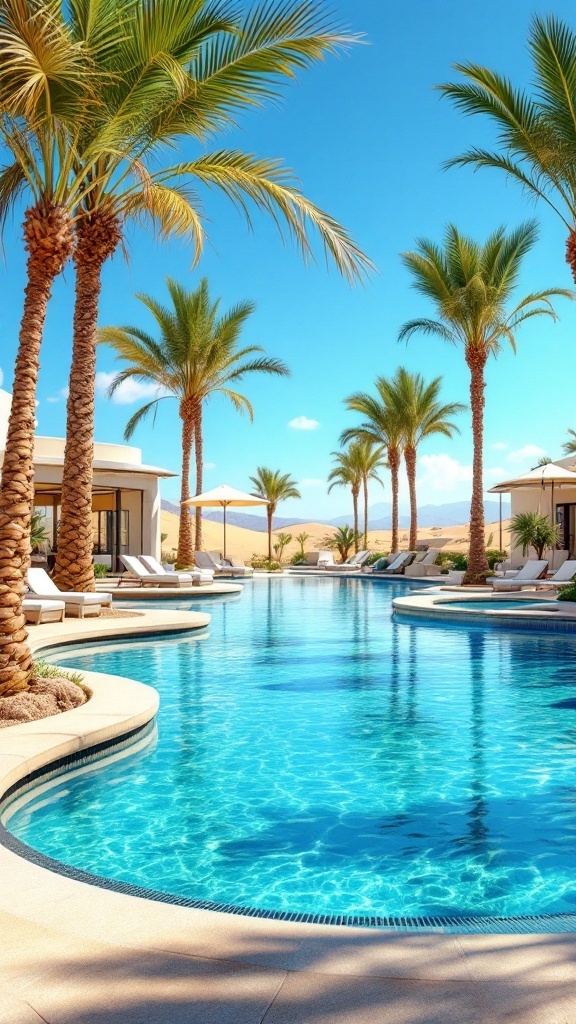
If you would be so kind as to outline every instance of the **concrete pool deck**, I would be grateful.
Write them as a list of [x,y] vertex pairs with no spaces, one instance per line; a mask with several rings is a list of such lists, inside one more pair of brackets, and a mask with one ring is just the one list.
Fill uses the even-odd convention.
[[[0,923],[3,939],[0,963],[0,1024],[342,1024],[573,1024],[576,1019],[576,935],[464,935],[418,932],[398,933],[270,920],[175,906],[102,889],[52,872],[0,846]],[[120,735],[153,717],[159,700],[156,691],[133,681],[84,673],[95,695],[87,705],[45,720],[0,731],[0,787],[4,792],[15,780],[71,750],[85,749],[104,738]],[[141,619],[74,620],[37,627],[31,633],[35,650],[68,641],[93,640],[133,633],[137,622],[141,633],[201,628],[209,617],[194,612],[144,612]]]

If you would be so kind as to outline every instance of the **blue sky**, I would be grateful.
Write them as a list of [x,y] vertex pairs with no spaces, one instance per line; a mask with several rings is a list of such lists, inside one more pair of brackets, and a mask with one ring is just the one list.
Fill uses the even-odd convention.
[[[451,76],[451,62],[470,59],[503,70],[516,82],[529,84],[529,64],[525,42],[532,13],[547,14],[551,8],[522,0],[461,0],[387,2],[376,0],[335,0],[334,7],[354,31],[365,33],[366,45],[355,46],[347,56],[327,61],[287,88],[282,105],[245,117],[240,128],[215,143],[283,159],[295,170],[308,196],[345,224],[379,269],[365,286],[350,287],[319,255],[318,265],[305,266],[291,243],[283,244],[271,222],[255,214],[253,232],[223,198],[209,192],[203,196],[210,238],[199,267],[191,271],[191,253],[179,242],[157,244],[141,230],[128,232],[129,263],[119,253],[104,272],[101,324],[150,324],[134,293],[139,290],[163,297],[166,274],[192,286],[204,275],[226,307],[241,299],[254,299],[258,308],[245,333],[245,342],[260,344],[291,366],[291,379],[250,379],[243,388],[257,410],[253,425],[218,398],[208,406],[205,417],[206,487],[226,482],[246,490],[257,464],[290,472],[301,484],[303,501],[287,503],[280,512],[312,519],[347,510],[348,494],[336,490],[327,496],[325,481],[341,429],[355,420],[341,402],[351,391],[370,388],[377,374],[392,374],[400,363],[429,377],[443,374],[446,401],[467,401],[468,378],[461,352],[427,339],[413,340],[407,348],[396,343],[398,328],[406,319],[431,312],[425,300],[413,291],[398,254],[423,235],[439,239],[448,220],[481,240],[501,222],[511,227],[534,215],[541,225],[539,242],[526,262],[520,290],[572,285],[564,256],[564,226],[542,207],[537,209],[498,174],[441,170],[441,162],[473,143],[489,141],[492,133],[480,121],[462,118],[432,88]],[[487,375],[486,450],[487,484],[530,468],[541,451],[558,458],[567,427],[576,427],[573,398],[573,371],[576,305],[560,300],[560,322],[535,321],[521,330],[516,357],[508,350],[490,364]],[[66,387],[71,345],[73,274],[70,266],[55,288],[46,327],[38,395],[39,434],[63,435]],[[420,449],[419,503],[440,503],[469,497],[471,441],[467,414],[460,418],[461,435],[453,441],[431,439]],[[0,358],[5,388],[10,389],[24,285],[24,258],[19,224],[6,227]],[[139,428],[132,443],[142,447],[145,461],[179,471],[180,437],[176,402],[165,401],[156,420]],[[96,435],[99,441],[120,441],[126,421],[138,406],[108,401],[101,391],[97,400]],[[117,368],[112,354],[103,347],[98,355],[99,385]],[[573,3],[557,0],[553,13],[573,21]],[[389,485],[374,490],[372,501],[390,500]],[[164,496],[177,499],[179,481],[164,484]],[[303,417],[318,426],[301,430],[289,425]]]

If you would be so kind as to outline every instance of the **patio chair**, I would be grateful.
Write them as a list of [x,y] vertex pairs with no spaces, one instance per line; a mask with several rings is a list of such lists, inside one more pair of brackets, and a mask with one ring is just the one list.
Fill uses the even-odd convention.
[[440,574],[440,567],[435,564],[439,553],[439,549],[430,548],[420,559],[416,558],[413,563],[405,568],[405,576],[412,578],[421,578]]
[[206,570],[192,569],[184,572],[178,571],[171,572],[164,567],[154,556],[140,555],[139,560],[149,572],[157,576],[168,576],[172,579],[174,575],[184,579],[187,583],[191,577],[193,585],[209,585],[213,583],[214,575],[212,571]]
[[337,563],[330,566],[331,571],[360,571],[370,555],[369,550],[363,550],[350,557],[343,563]]
[[532,583],[541,579],[544,577],[548,566],[548,560],[531,560],[526,563],[518,572],[514,577],[495,578],[488,581],[495,591],[506,591],[520,589],[524,585]]
[[27,624],[40,624],[46,622],[63,621],[65,616],[65,603],[61,600],[52,600],[29,598],[23,598],[22,607]]
[[576,574],[576,560],[567,560],[548,578],[519,579],[519,576],[509,579],[494,581],[499,584],[507,584],[504,587],[500,585],[494,589],[503,590],[520,590],[524,587],[531,589],[560,589],[571,584]]
[[398,555],[396,559],[384,569],[376,572],[377,575],[390,575],[403,574],[407,566],[411,565],[415,557],[415,552],[405,552]]
[[220,553],[215,551],[209,552],[194,552],[196,566],[200,568],[208,568],[218,575],[224,575],[241,577],[253,574],[253,568],[242,565],[234,566],[223,561]]
[[330,550],[322,550],[318,552],[317,564],[317,568],[322,569],[329,568],[333,568],[336,564],[334,561],[333,552]]
[[136,556],[120,555],[120,560],[127,570],[130,575],[136,579],[123,580],[133,585],[148,586],[171,587],[175,588],[182,587],[191,587],[194,581],[192,575],[188,573],[169,573],[165,571],[161,573],[151,573]]
[[65,605],[65,615],[82,618],[88,615],[99,615],[103,606],[112,607],[112,597],[111,593],[91,592],[61,592],[43,568],[31,567],[27,571],[27,578],[28,586],[34,598],[51,601],[63,601]]

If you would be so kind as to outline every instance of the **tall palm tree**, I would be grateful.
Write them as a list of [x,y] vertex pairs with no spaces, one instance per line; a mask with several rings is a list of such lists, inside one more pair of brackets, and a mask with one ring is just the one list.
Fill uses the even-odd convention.
[[358,531],[359,523],[359,513],[358,508],[360,491],[363,483],[363,477],[360,453],[362,441],[352,441],[346,450],[330,453],[335,464],[328,476],[328,494],[334,487],[339,486],[349,487],[352,495],[353,511],[353,525],[355,552],[358,552],[359,535]]
[[498,169],[521,185],[528,195],[545,202],[560,218],[567,229],[566,258],[576,283],[576,119],[575,115],[576,79],[576,33],[565,23],[553,16],[533,18],[528,39],[528,47],[532,62],[533,93],[529,95],[524,87],[515,88],[509,78],[491,69],[471,63],[457,63],[454,69],[463,76],[463,81],[440,85],[439,90],[467,115],[482,115],[492,122],[498,131],[497,149],[474,147],[448,162],[448,166],[467,166]]
[[382,479],[379,475],[378,470],[388,465],[385,445],[376,445],[368,439],[363,439],[358,442],[361,446],[360,453],[360,462],[362,469],[362,477],[364,508],[364,534],[363,539],[364,549],[368,548],[368,516],[369,484],[372,479],[384,486]]
[[534,223],[526,223],[508,234],[500,227],[482,244],[462,235],[454,225],[447,226],[443,247],[425,239],[418,240],[416,251],[403,253],[403,262],[412,274],[414,287],[434,303],[437,319],[420,318],[404,323],[399,338],[407,340],[417,333],[436,337],[462,348],[470,374],[470,400],[473,440],[473,477],[470,522],[470,548],[468,568],[463,581],[468,584],[482,582],[488,569],[485,552],[483,492],[483,436],[485,368],[489,355],[497,356],[506,340],[515,351],[517,329],[524,321],[535,316],[547,315],[557,319],[550,300],[553,296],[575,297],[564,289],[551,289],[525,295],[510,309],[523,260],[536,241],[537,233]]
[[272,470],[266,467],[258,467],[255,476],[249,478],[254,486],[254,493],[268,502],[266,507],[268,538],[268,558],[271,562],[273,555],[272,541],[273,523],[273,518],[279,502],[292,498],[297,499],[301,498],[296,481],[291,478],[289,473],[283,474],[278,470]]
[[341,433],[340,442],[344,444],[356,440],[365,440],[374,445],[384,447],[391,476],[391,489],[392,505],[391,524],[392,528],[391,551],[397,551],[399,542],[399,473],[403,451],[404,439],[402,421],[396,410],[388,405],[385,398],[386,380],[382,377],[378,377],[375,382],[377,395],[373,396],[365,392],[356,392],[346,399],[347,408],[358,413],[365,418],[359,426],[347,428]]
[[285,222],[305,255],[312,253],[308,227],[315,228],[341,273],[352,280],[365,272],[369,263],[342,227],[304,196],[283,164],[239,151],[219,150],[173,166],[158,166],[158,152],[170,150],[182,135],[201,142],[232,122],[237,111],[256,106],[277,95],[281,81],[355,40],[332,24],[319,0],[300,0],[257,3],[243,16],[225,3],[208,0],[171,0],[169,5],[136,0],[104,0],[105,7],[123,24],[122,36],[106,34],[99,17],[103,0],[72,3],[71,32],[82,43],[91,43],[94,35],[108,44],[100,47],[98,99],[80,139],[79,170],[88,165],[82,179],[85,194],[76,211],[76,294],[73,356],[67,407],[67,438],[62,488],[62,502],[55,579],[63,589],[93,589],[91,496],[94,410],[95,342],[102,267],[121,243],[123,223],[130,218],[149,220],[161,236],[189,235],[199,258],[205,236],[197,197],[189,182],[220,190],[247,212],[247,201]]
[[[164,398],[177,398],[182,425],[182,458],[181,503],[190,497],[189,479],[192,450],[194,445],[196,461],[196,493],[201,493],[203,481],[203,405],[213,394],[220,393],[230,400],[237,411],[246,412],[253,419],[253,409],[249,400],[236,390],[236,385],[249,373],[263,373],[285,376],[290,374],[285,364],[278,359],[260,355],[264,350],[259,346],[238,347],[241,334],[254,309],[254,303],[242,302],[220,316],[220,300],[211,300],[207,280],[203,279],[197,289],[189,291],[168,277],[167,284],[172,305],[170,309],[144,293],[137,296],[155,319],[159,332],[158,340],[139,328],[132,326],[100,328],[99,339],[113,348],[119,358],[130,364],[119,372],[110,385],[109,394],[113,395],[122,382],[132,379],[158,385],[158,395],[138,410],[129,420],[124,435],[128,440],[140,422],[153,411]],[[201,550],[201,513],[197,510],[195,539],[192,544],[191,518],[186,507],[181,510],[177,556],[179,564],[193,565],[195,550]]]
[[392,379],[384,382],[383,392],[384,400],[394,412],[402,428],[403,450],[409,488],[410,516],[409,549],[415,550],[417,542],[417,524],[418,512],[416,486],[417,451],[420,443],[428,437],[440,435],[450,438],[459,430],[450,418],[465,410],[463,403],[442,403],[438,400],[443,377],[437,377],[427,383],[420,373],[411,373],[401,366]]

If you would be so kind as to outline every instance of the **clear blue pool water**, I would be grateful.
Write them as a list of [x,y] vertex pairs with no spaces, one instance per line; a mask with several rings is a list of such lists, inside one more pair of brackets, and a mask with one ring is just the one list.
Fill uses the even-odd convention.
[[[486,598],[482,599],[472,599],[464,601],[451,601],[446,603],[448,607],[473,611],[522,609],[537,607],[542,604],[547,603],[545,597],[541,597],[539,601],[529,599],[518,599],[502,600]],[[550,597],[547,602],[550,603]]]
[[576,911],[576,640],[569,637],[390,621],[390,599],[406,592],[406,584],[330,579],[265,580],[246,585],[240,601],[211,600],[202,606],[213,614],[209,637],[135,644],[58,657],[68,665],[128,675],[159,687],[161,699],[157,738],[143,752],[62,780],[17,810],[7,824],[18,837],[48,855],[94,873],[182,896],[268,909],[330,914],[429,915],[518,915]]

